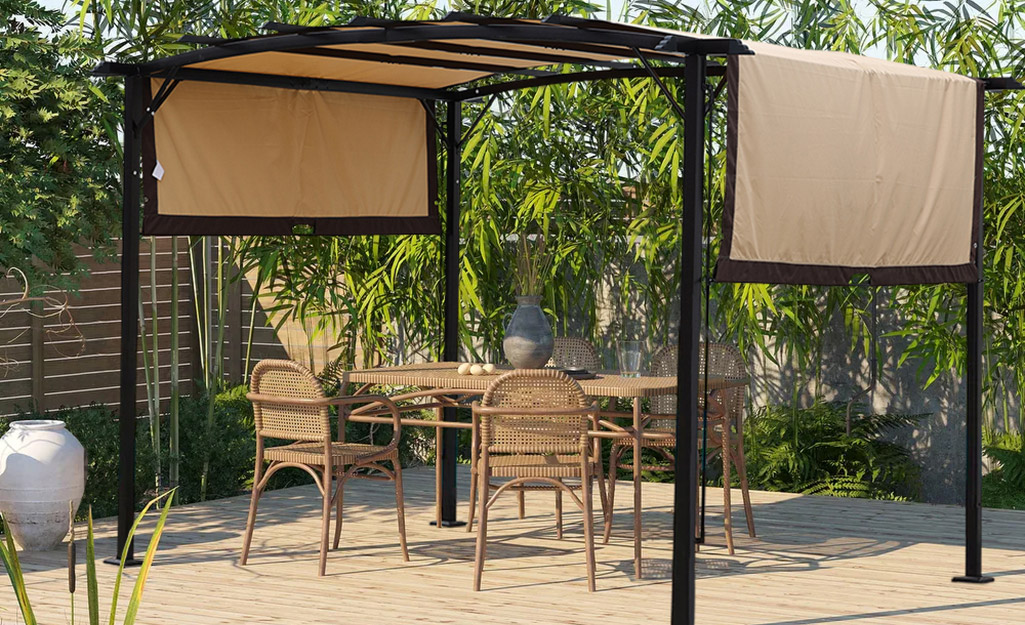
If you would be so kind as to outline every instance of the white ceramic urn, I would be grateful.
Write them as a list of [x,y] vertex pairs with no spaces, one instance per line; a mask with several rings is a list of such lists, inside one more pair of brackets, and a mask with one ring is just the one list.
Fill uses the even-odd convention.
[[0,510],[17,544],[25,551],[48,551],[60,545],[69,528],[69,515],[79,506],[85,487],[85,454],[83,446],[65,427],[65,423],[57,420],[23,420],[11,422],[9,431],[0,439]]

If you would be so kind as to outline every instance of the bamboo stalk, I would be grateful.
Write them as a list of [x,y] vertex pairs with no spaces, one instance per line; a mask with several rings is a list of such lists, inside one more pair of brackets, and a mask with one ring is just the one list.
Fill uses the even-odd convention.
[[170,330],[170,356],[171,362],[169,412],[169,484],[171,488],[177,488],[179,481],[180,454],[179,445],[179,405],[180,391],[179,368],[180,359],[179,352],[180,345],[179,336],[179,295],[178,236],[171,236],[172,252],[171,279]]
[[[224,248],[223,241],[218,240],[216,281],[217,285],[218,319],[217,339],[214,347],[215,351],[215,359],[211,366],[211,383],[208,387],[208,398],[207,415],[205,431],[206,440],[209,440],[213,433],[215,417],[215,402],[216,394],[222,383],[223,353],[226,315],[225,296],[224,261]],[[200,488],[200,501],[206,500],[210,463],[210,457],[209,446],[205,446],[204,457]],[[231,250],[233,246],[229,250],[229,257]]]
[[257,312],[258,302],[261,285],[261,275],[258,271],[256,279],[253,287],[250,314],[250,322],[246,344],[246,352],[243,369],[243,375],[242,379],[244,384],[248,384],[255,327],[256,326],[255,317]]
[[[207,350],[206,329],[204,308],[207,304],[204,287],[203,297],[200,297],[200,281],[204,280],[206,265],[201,265],[197,260],[196,246],[205,241],[202,237],[190,236],[188,248],[190,263],[192,289],[193,293],[193,302],[194,322],[196,326],[199,353],[193,356],[194,366],[198,366],[201,372],[204,385],[206,385],[206,356]],[[205,244],[199,254],[201,262],[205,262]],[[197,275],[195,269],[198,267],[204,267]]]
[[150,364],[148,344],[146,336],[146,325],[144,310],[144,306],[141,296],[138,301],[140,340],[140,349],[143,360],[143,366],[145,385],[147,396],[147,408],[151,415],[153,411],[152,395],[153,397],[151,364]]
[[150,427],[151,441],[154,455],[155,473],[155,485],[157,493],[161,492],[162,482],[161,437],[159,375],[159,338],[156,261],[157,261],[156,248],[157,242],[155,237],[150,236],[150,264],[149,268],[152,344],[153,391],[151,395],[150,418]]

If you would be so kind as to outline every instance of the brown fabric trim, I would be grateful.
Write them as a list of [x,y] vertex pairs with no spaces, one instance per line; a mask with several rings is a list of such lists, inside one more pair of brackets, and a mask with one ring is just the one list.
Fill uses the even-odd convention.
[[[870,284],[882,286],[919,284],[970,283],[981,279],[976,263],[977,248],[971,249],[971,262],[960,265],[936,266],[860,267],[797,264],[734,260],[730,258],[735,214],[736,178],[738,159],[739,99],[739,60],[732,56],[727,59],[726,71],[727,87],[727,161],[725,195],[722,223],[722,240],[714,278],[717,282],[737,282],[779,284],[802,284],[831,286],[848,285],[855,276],[868,276]],[[975,206],[972,227],[973,241],[979,241],[981,225],[984,153],[984,86],[980,80],[976,150]]]
[[[428,209],[426,217],[384,217],[298,218],[236,217],[161,215],[158,210],[158,181],[151,175],[156,166],[155,124],[153,119],[146,120],[142,133],[143,181],[144,202],[143,207],[142,234],[149,236],[180,235],[202,236],[211,235],[238,235],[293,236],[295,226],[309,226],[311,235],[346,236],[415,234],[440,235],[442,231],[438,209],[437,136],[434,119],[431,115],[425,115],[426,129],[428,180]],[[143,82],[144,107],[149,108],[152,101],[151,81],[147,80]],[[430,100],[427,104],[433,111],[434,102]]]
[[719,255],[719,262],[729,259],[732,244],[736,190],[736,181],[738,150],[739,68],[739,64],[736,57],[730,56],[727,60],[726,72],[727,88],[727,129],[725,198],[722,219],[722,238]]
[[972,247],[970,253],[971,264],[976,267],[976,274],[971,282],[981,281],[983,277],[981,258],[982,235],[984,204],[984,157],[985,111],[985,82],[979,79],[978,84],[977,117],[976,142],[976,164],[972,232]]
[[974,263],[948,266],[854,267],[741,261],[721,257],[716,265],[715,280],[721,282],[780,284],[796,284],[830,286],[848,285],[855,276],[868,275],[870,285],[885,286],[922,284],[967,283],[976,281],[977,271]]
[[278,235],[289,236],[294,234],[293,227],[302,225],[310,227],[312,235],[351,236],[356,235],[441,234],[440,221],[436,215],[424,217],[359,217],[318,219],[251,217],[202,217],[150,214],[144,216],[142,231],[144,235],[258,235],[271,236]]

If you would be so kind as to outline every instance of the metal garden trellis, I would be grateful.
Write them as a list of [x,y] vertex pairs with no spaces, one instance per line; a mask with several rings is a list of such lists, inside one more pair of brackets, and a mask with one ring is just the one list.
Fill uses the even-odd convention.
[[[808,94],[827,85],[815,85],[800,70],[838,65],[829,87],[904,71],[892,63],[881,69],[818,54],[642,26],[559,16],[543,20],[498,18],[456,13],[435,21],[399,21],[358,18],[343,26],[307,27],[267,23],[272,34],[235,40],[187,36],[182,41],[205,47],[141,64],[102,63],[95,74],[125,77],[124,136],[120,462],[118,553],[134,557],[127,535],[134,512],[138,257],[141,195],[145,198],[141,231],[146,234],[235,235],[278,234],[428,234],[444,236],[444,359],[458,359],[458,279],[462,128],[462,102],[535,86],[631,77],[651,77],[684,123],[678,415],[697,414],[704,182],[705,117],[715,97],[707,98],[707,76],[721,76],[729,88],[727,213],[719,279],[841,284],[855,274],[866,274],[876,283],[968,282],[966,541],[965,575],[957,581],[990,581],[981,569],[981,159],[981,134],[977,132],[974,158],[973,179],[972,203],[927,201],[924,208],[972,224],[956,251],[958,263],[948,263],[939,234],[926,228],[919,257],[903,257],[884,243],[876,265],[825,256],[817,263],[781,261],[771,246],[745,245],[743,224],[758,223],[757,204],[737,195],[738,176],[749,191],[760,173],[743,169],[758,153],[746,152],[738,175],[738,146],[745,146],[741,109],[765,103],[757,86],[739,88],[739,60],[763,57]],[[677,437],[672,602],[672,623],[694,623],[697,420],[687,418]],[[456,435],[446,428],[441,450],[443,521],[456,524]],[[437,211],[436,133],[446,151],[445,229]],[[931,121],[944,125],[967,88],[961,79],[944,82],[952,104]],[[980,106],[983,89],[1022,88],[1015,80],[997,78],[977,81]],[[684,102],[677,102],[661,79],[684,78]],[[918,85],[931,84],[913,68],[899,78]],[[921,219],[924,204],[911,202],[906,221]],[[537,69],[551,65],[588,67],[570,72]],[[932,171],[961,164],[952,153],[950,162],[932,165]],[[757,78],[760,65],[746,64],[744,76]],[[515,79],[466,86],[498,75]],[[438,103],[445,106],[445,124],[435,116]],[[456,420],[455,410],[447,409],[443,419]],[[901,158],[885,152],[874,157]]]

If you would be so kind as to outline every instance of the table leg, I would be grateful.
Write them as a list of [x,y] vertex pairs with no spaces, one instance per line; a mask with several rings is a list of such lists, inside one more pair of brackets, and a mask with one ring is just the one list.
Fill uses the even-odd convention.
[[[442,449],[444,436],[442,428],[435,428],[436,437],[435,444],[435,454],[436,458],[435,465],[435,520],[434,525],[439,528],[443,526],[442,498],[443,499],[442,487],[443,453]],[[443,420],[443,408],[435,408],[435,416],[438,421]]]
[[[461,527],[467,523],[456,519],[456,489],[457,465],[456,460],[458,441],[456,429],[448,427],[438,427],[436,437],[436,519],[430,523],[438,527]],[[436,418],[440,421],[457,421],[456,408],[452,406],[436,408]]]
[[641,473],[642,439],[641,398],[633,398],[633,430],[634,434],[633,465],[634,509],[634,558],[635,578],[642,579],[641,562],[641,537],[642,531],[641,508]]

